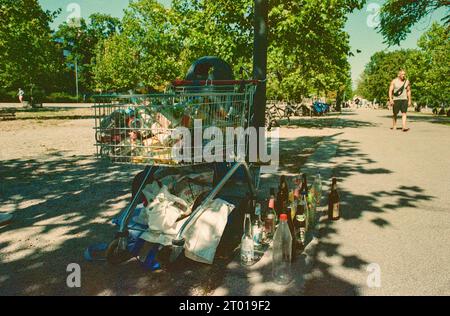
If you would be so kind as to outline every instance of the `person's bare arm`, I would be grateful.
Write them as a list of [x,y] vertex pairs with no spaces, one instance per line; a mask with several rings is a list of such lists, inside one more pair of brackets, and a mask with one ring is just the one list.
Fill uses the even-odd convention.
[[392,107],[393,103],[393,98],[394,84],[394,80],[392,80],[390,85],[389,92],[389,103]]
[[411,86],[410,82],[408,81],[407,89],[408,105],[410,108],[412,104],[412,99]]

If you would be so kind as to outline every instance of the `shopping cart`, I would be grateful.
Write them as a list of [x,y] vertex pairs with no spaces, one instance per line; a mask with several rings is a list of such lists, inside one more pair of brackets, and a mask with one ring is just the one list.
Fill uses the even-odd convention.
[[[192,211],[172,241],[170,261],[175,261],[182,252],[184,245],[184,233],[203,213],[210,202],[218,197],[224,198],[226,194],[223,189],[232,182],[242,182],[249,188],[245,198],[255,200],[256,190],[259,185],[259,168],[250,164],[245,157],[229,157],[226,150],[222,150],[222,156],[215,154],[215,161],[205,161],[201,149],[205,143],[196,141],[194,136],[212,127],[224,131],[228,128],[248,128],[252,119],[253,96],[258,82],[250,80],[193,81],[179,80],[173,82],[164,93],[147,95],[100,95],[95,97],[95,128],[97,156],[115,163],[138,164],[146,165],[144,171],[136,178],[131,202],[114,221],[118,228],[115,238],[109,245],[106,256],[109,263],[118,264],[136,256],[139,235],[147,230],[145,226],[134,223],[132,219],[135,215],[137,207],[144,198],[143,189],[150,183],[159,182],[168,177],[199,173],[208,170],[213,172],[212,183],[205,186],[204,192],[195,192],[192,198]],[[244,153],[248,151],[248,139],[242,143],[233,145],[238,153],[238,146],[244,146]],[[236,205],[241,203],[242,196],[230,202]],[[237,215],[233,222],[239,222],[235,227],[242,226]],[[235,158],[234,162],[226,163],[230,158]]]

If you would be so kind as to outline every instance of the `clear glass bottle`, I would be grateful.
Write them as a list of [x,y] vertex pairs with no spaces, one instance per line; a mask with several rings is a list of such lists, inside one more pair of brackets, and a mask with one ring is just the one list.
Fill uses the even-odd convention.
[[275,233],[273,245],[273,254],[272,273],[275,283],[284,285],[289,284],[292,280],[292,238],[290,230],[288,224],[288,214],[280,214],[280,223]]
[[304,216],[305,216],[305,230],[308,231],[309,231],[310,227],[309,226],[310,222],[310,218],[311,214],[310,214],[308,205],[307,200],[306,192],[302,192],[301,197],[299,204],[299,207],[302,208]]
[[254,243],[252,233],[251,217],[249,213],[245,215],[244,224],[244,230],[243,235],[241,241],[240,258],[241,256],[241,264],[245,266],[252,265],[254,262]]
[[318,172],[315,178],[314,182],[315,200],[317,206],[320,206],[320,204],[322,196],[322,181],[320,172]]

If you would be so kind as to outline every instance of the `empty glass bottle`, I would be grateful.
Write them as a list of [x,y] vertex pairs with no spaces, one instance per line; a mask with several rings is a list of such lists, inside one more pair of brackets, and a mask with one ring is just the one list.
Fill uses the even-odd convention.
[[254,262],[254,243],[252,233],[251,219],[250,214],[246,214],[245,216],[244,223],[244,232],[241,241],[240,258],[241,256],[241,264],[246,266],[248,265],[252,265]]
[[313,187],[314,185],[315,201],[317,206],[321,206],[320,205],[322,194],[322,181],[320,171],[316,176],[314,180]]
[[288,214],[280,214],[280,222],[278,227],[275,233],[273,245],[273,258],[272,273],[275,283],[282,284],[287,284],[291,282],[292,278],[292,238],[290,230],[288,224]]
[[337,188],[337,180],[336,178],[332,178],[332,184],[330,193],[328,199],[328,219],[331,220],[338,220],[340,217],[340,197]]

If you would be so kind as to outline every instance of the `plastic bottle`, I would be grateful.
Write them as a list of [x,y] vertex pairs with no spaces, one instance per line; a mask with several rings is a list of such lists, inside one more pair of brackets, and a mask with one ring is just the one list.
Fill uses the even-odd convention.
[[288,218],[287,214],[280,214],[280,223],[275,233],[273,245],[273,258],[272,273],[275,283],[284,285],[290,283],[292,280],[292,267],[291,263],[292,259],[292,238],[290,230],[288,226]]
[[252,233],[251,219],[250,214],[246,214],[245,216],[244,223],[244,232],[241,241],[241,247],[240,252],[241,256],[241,264],[245,266],[252,265],[254,262],[254,243]]

